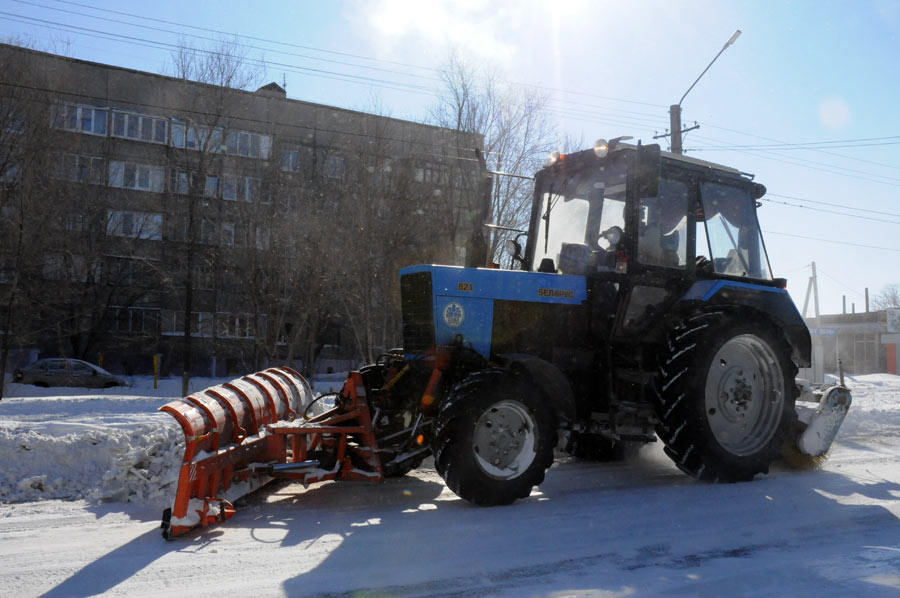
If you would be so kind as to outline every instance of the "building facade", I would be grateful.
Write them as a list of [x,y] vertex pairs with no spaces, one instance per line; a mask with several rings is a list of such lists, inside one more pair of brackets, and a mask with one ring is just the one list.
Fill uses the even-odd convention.
[[473,255],[488,216],[481,188],[484,178],[473,150],[483,145],[479,136],[397,119],[289,99],[274,82],[252,92],[71,59],[5,45],[0,47],[0,117],[2,121],[0,178],[3,221],[0,261],[1,322],[7,369],[39,357],[66,355],[97,361],[116,373],[147,373],[157,355],[163,374],[228,375],[287,361],[309,371],[324,348],[330,359],[366,360],[400,341],[396,268],[423,262],[461,264],[485,261]]

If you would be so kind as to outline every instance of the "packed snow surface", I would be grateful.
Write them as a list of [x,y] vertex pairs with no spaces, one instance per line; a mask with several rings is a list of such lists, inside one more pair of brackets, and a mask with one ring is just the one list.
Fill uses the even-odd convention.
[[[608,464],[561,459],[531,496],[508,507],[477,508],[455,497],[428,466],[381,484],[327,483],[309,487],[275,483],[242,500],[234,519],[166,543],[159,535],[159,515],[172,499],[183,448],[183,435],[172,417],[156,410],[179,395],[180,380],[165,379],[154,390],[151,378],[135,377],[130,387],[107,389],[41,389],[9,383],[0,406],[0,585],[7,596],[245,595],[266,596],[527,596],[566,597],[719,595],[900,596],[900,377],[883,374],[847,378],[854,401],[827,462],[818,470],[796,472],[780,467],[748,484],[702,484],[681,474],[655,444],[628,461]],[[337,377],[316,382],[320,392],[341,386]],[[224,381],[195,378],[192,392]]]

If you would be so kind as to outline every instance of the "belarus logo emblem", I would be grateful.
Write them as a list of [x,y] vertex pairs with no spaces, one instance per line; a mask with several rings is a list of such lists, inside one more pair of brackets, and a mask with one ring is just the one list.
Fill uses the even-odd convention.
[[465,316],[464,308],[458,302],[451,302],[444,307],[443,314],[443,320],[450,328],[457,328],[463,323]]

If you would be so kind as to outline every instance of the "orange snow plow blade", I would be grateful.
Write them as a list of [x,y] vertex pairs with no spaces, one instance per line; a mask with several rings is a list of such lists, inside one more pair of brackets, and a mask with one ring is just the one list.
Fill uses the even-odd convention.
[[306,380],[290,367],[272,368],[225,383],[168,403],[159,409],[175,417],[184,432],[186,443],[173,506],[163,512],[162,527],[163,538],[169,539],[196,528],[223,522],[235,515],[234,501],[275,479],[293,479],[305,484],[340,478],[378,482],[383,479],[382,467],[375,451],[376,445],[361,375],[355,371],[350,374],[333,408],[310,419],[305,414],[314,401],[312,389]]

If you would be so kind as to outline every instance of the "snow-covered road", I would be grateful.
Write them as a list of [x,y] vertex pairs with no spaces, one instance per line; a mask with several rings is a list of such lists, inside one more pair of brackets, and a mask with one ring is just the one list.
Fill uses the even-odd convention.
[[556,464],[531,497],[508,507],[477,508],[455,497],[428,467],[378,485],[333,482],[309,489],[283,483],[246,498],[231,521],[166,543],[159,534],[159,516],[172,491],[169,479],[175,466],[155,463],[156,456],[170,454],[170,421],[150,411],[167,400],[165,390],[128,389],[133,395],[14,397],[0,402],[0,587],[8,596],[223,596],[545,596],[549,597],[642,596],[900,596],[900,378],[880,374],[849,381],[855,402],[828,462],[822,469],[800,473],[779,469],[746,484],[708,485],[682,475],[654,445],[625,463],[599,464],[567,459]]

